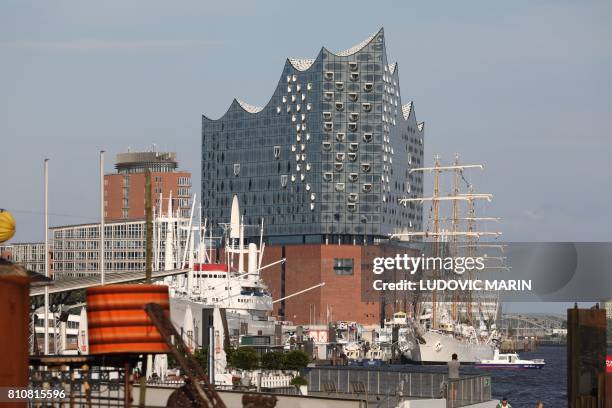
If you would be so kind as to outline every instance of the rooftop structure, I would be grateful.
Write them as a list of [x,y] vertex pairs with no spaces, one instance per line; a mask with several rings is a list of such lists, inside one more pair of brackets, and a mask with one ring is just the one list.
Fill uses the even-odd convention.
[[178,165],[176,158],[176,153],[172,152],[167,152],[147,151],[145,152],[130,152],[117,154],[115,167],[119,173],[143,173],[147,168],[154,172],[172,172],[177,169]]

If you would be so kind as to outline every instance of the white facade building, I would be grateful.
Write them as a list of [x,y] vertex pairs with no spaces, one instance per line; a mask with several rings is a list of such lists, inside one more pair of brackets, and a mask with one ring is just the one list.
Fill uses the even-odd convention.
[[[99,235],[100,225],[95,223],[77,225],[63,226],[51,228],[53,241],[52,242],[54,279],[73,278],[98,273],[99,269]],[[143,271],[145,267],[145,250],[146,222],[141,220],[105,223],[105,272],[110,273],[117,273],[129,271]],[[154,269],[160,269],[156,266],[163,265],[164,260],[165,230],[165,224],[154,223],[153,242],[156,242],[157,235],[161,233],[160,248],[153,248],[154,254]],[[178,227],[173,236],[180,236],[182,241],[185,242],[187,231]],[[186,224],[185,220],[180,220]],[[175,259],[180,259],[175,255]]]
[[10,261],[23,266],[27,269],[41,274],[45,273],[45,243],[13,243],[9,244],[0,245],[0,256]]

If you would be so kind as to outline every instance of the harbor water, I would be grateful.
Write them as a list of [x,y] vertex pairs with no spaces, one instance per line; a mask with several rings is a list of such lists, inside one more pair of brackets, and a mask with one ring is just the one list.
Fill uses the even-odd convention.
[[[489,369],[477,368],[471,365],[461,365],[460,376],[475,375],[487,375],[491,376],[492,398],[497,399],[504,397],[508,398],[513,407],[526,407],[535,406],[535,402],[541,400],[548,407],[567,407],[566,382],[567,363],[566,346],[551,346],[549,347],[540,347],[534,352],[524,352],[520,353],[521,358],[528,359],[543,358],[547,364],[542,370],[532,369]],[[446,373],[446,365],[406,365],[392,365],[380,367],[381,370],[389,371],[423,372]],[[355,365],[352,369],[361,370],[366,369]]]

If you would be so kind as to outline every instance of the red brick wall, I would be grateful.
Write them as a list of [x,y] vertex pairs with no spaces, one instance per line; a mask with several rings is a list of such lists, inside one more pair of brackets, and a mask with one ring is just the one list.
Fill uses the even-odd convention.
[[[162,173],[155,172],[151,173],[153,206],[158,207],[160,193],[156,189],[162,189],[162,211],[167,211],[168,198],[171,191],[173,198],[177,198],[178,189],[186,186],[179,186],[178,181],[179,177],[186,177],[191,178],[191,173],[187,172]],[[105,219],[110,221],[124,219],[122,210],[123,206],[123,174],[111,174],[105,176],[105,208],[106,214]],[[145,217],[144,203],[145,181],[144,173],[131,173],[129,177],[128,203],[129,207],[127,219],[141,219]],[[178,201],[174,200],[173,206],[175,210]],[[190,210],[190,207],[182,207],[182,208]],[[186,195],[181,198],[189,198]],[[161,181],[157,180],[161,177]]]
[[[363,297],[362,288],[371,288],[371,283],[374,278],[372,271],[372,258],[379,256],[393,256],[397,253],[406,251],[406,249],[388,245],[365,246],[353,245],[338,245],[308,244],[304,245],[285,245],[285,254],[287,261],[285,267],[285,296],[292,294],[325,281],[325,286],[285,300],[285,319],[299,324],[318,323],[326,323],[328,319],[332,321],[354,321],[363,324],[376,324],[380,322],[380,299],[378,293],[370,289],[368,295]],[[281,298],[281,265],[262,270],[262,277],[268,286],[275,300]],[[353,275],[337,275],[333,269],[334,258],[353,258]],[[401,295],[387,300],[385,310],[390,314],[396,311],[406,310],[406,298]],[[263,265],[273,262],[281,258],[282,245],[266,246]],[[280,302],[275,304],[274,314],[279,315]]]

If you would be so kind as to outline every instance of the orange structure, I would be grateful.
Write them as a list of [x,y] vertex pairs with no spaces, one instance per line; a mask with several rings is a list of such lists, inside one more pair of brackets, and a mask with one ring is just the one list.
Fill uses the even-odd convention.
[[[0,387],[14,388],[19,387],[27,387],[28,381],[28,361],[29,311],[30,301],[29,296],[30,280],[22,267],[8,263],[0,264],[0,349],[5,353],[0,362]],[[13,402],[1,406],[12,407],[26,407],[26,402]]]
[[169,316],[169,302],[168,287],[161,285],[117,285],[99,286],[87,289],[87,313],[90,354],[125,353],[168,353],[168,346],[161,337],[157,329],[152,323],[144,309],[146,303],[158,303]]

